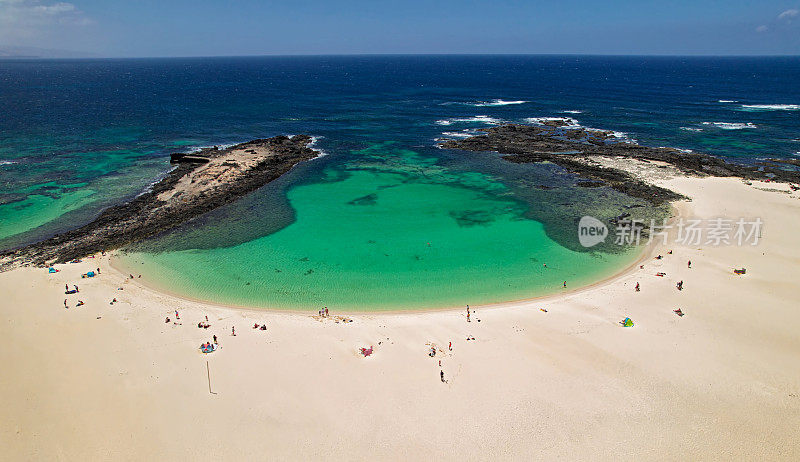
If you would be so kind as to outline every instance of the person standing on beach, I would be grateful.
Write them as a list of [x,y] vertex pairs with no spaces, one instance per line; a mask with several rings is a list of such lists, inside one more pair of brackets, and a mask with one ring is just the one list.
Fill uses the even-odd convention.
[[235,330],[235,326],[232,326],[232,334],[230,335],[235,336],[236,336]]
[[637,282],[635,287],[635,291],[638,292],[640,291],[640,286],[639,282]]
[[444,374],[443,370],[440,370],[440,379],[442,383],[446,383],[446,380],[444,378]]
[[467,322],[471,322],[470,318],[470,314],[469,305],[467,305]]
[[68,284],[65,284],[65,291],[68,292],[69,290]]
[[691,268],[691,260],[689,260],[687,264],[687,267],[690,268]]
[[64,301],[64,305],[66,309],[68,309],[67,300],[66,298]]
[[213,340],[214,344],[218,344],[217,336],[215,335],[213,335]]
[[566,288],[567,287],[567,283],[565,280],[563,283],[563,288]]

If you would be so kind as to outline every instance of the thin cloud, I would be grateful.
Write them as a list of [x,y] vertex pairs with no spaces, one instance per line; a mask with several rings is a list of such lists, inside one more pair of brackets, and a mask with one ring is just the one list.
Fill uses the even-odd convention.
[[47,15],[57,15],[69,12],[76,11],[76,8],[74,4],[64,2],[60,2],[52,5],[37,5],[32,7],[32,11],[35,13],[39,13]]
[[755,30],[760,33],[765,32],[768,30],[768,26],[764,25],[759,25]]
[[787,9],[778,15],[778,19],[781,20],[787,20],[796,17],[800,14],[800,10],[796,9]]
[[48,2],[40,0],[0,0],[0,40],[12,42],[27,41],[27,39],[40,36],[54,32],[54,26],[86,26],[95,23],[72,3],[66,2]]

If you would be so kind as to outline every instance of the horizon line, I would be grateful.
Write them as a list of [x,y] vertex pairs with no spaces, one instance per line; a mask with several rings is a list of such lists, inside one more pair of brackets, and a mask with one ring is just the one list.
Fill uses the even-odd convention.
[[585,57],[630,57],[653,58],[787,58],[800,58],[800,54],[629,54],[569,53],[331,53],[327,54],[301,53],[299,54],[261,54],[197,55],[145,56],[92,56],[70,57],[24,56],[0,56],[0,61],[69,60],[78,61],[96,60],[155,59],[213,59],[226,58],[309,57],[454,57],[463,56],[486,57],[553,57],[562,56]]

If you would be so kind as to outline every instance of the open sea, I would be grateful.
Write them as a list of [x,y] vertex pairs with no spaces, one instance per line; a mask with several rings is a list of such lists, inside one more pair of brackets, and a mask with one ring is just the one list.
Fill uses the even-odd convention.
[[647,145],[678,147],[752,164],[765,157],[800,157],[800,58],[589,57],[583,56],[367,56],[72,60],[3,60],[0,68],[0,250],[40,240],[91,221],[102,209],[135,196],[169,170],[168,153],[285,134],[312,134],[324,156],[296,167],[287,175],[244,198],[126,251],[120,263],[150,283],[187,297],[243,306],[285,309],[393,310],[476,305],[533,297],[561,290],[563,280],[573,287],[598,281],[633,263],[640,249],[608,245],[588,250],[577,244],[576,223],[583,214],[606,218],[631,210],[643,216],[663,216],[667,209],[653,209],[607,188],[579,188],[574,177],[551,165],[514,165],[493,154],[436,149],[436,138],[468,136],[476,129],[504,122],[524,122],[543,117],[570,117],[582,126],[613,130],[621,137]]

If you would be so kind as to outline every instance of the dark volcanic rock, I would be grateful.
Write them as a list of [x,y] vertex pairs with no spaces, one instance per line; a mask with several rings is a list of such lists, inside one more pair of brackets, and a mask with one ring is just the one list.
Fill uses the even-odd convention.
[[203,158],[202,162],[190,161],[177,163],[174,169],[148,191],[126,203],[106,209],[92,222],[75,230],[60,234],[41,242],[0,254],[0,271],[23,265],[43,265],[74,260],[101,251],[113,249],[156,235],[221,206],[234,201],[284,174],[298,163],[316,157],[319,153],[308,147],[312,140],[309,136],[299,135],[291,138],[284,136],[255,140],[222,150],[210,148],[186,157]]
[[486,134],[459,140],[446,140],[439,144],[444,148],[478,151],[493,151],[501,153],[506,160],[519,163],[542,162],[552,162],[590,181],[579,186],[597,186],[605,184],[632,197],[644,199],[654,205],[681,198],[679,194],[669,190],[648,184],[623,171],[590,164],[585,160],[593,157],[621,157],[647,161],[657,161],[669,164],[688,174],[793,182],[800,182],[800,173],[765,165],[759,167],[730,163],[716,157],[699,153],[688,153],[672,148],[656,148],[618,141],[612,132],[574,127],[559,119],[538,125],[509,124],[483,129]]

